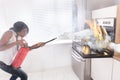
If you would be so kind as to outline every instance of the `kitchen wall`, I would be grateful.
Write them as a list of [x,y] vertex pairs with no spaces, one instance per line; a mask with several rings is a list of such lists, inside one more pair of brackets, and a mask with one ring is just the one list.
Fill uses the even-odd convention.
[[84,23],[85,19],[91,19],[92,14],[92,10],[94,10],[102,8],[111,6],[116,5],[120,3],[120,0],[97,0],[97,3],[96,0],[72,0],[74,1],[73,6],[73,12],[74,10],[73,15],[73,27],[75,27],[75,31],[78,31],[83,30],[84,26]]
[[[27,42],[30,44],[28,45],[32,45],[35,43],[39,42],[43,40],[46,41],[52,38],[54,34],[56,38],[58,33],[60,34],[66,31],[72,31],[72,0],[32,0],[0,0],[0,38],[2,34],[2,33],[9,29],[9,28],[13,27],[13,24],[17,21],[23,21],[28,25],[30,29],[30,33],[26,36]],[[58,43],[60,44],[49,45],[45,45],[45,47],[41,48],[31,51],[27,58],[25,59],[26,63],[22,66],[28,71],[37,71],[39,68],[39,71],[51,68],[59,67],[70,66],[71,64],[71,43],[68,44],[64,43]],[[31,69],[31,62],[34,63],[35,63]],[[50,36],[51,38],[49,38]],[[59,42],[58,40],[57,42]]]
[[97,0],[97,3],[96,0],[87,0],[86,4],[87,2],[86,9],[86,17],[87,19],[91,19],[91,14],[92,10],[94,10],[102,8],[111,6],[116,5],[120,3],[120,0]]
[[0,33],[0,38],[3,33],[4,32],[10,28],[14,26],[12,25],[17,21],[24,21],[27,25],[28,23],[30,27],[31,25],[30,26],[31,18],[30,8],[32,8],[28,5],[30,5],[30,0],[28,4],[27,1],[28,0],[23,1],[25,0],[1,0],[0,3],[0,28],[1,32]]
[[120,4],[120,0],[114,0],[115,5],[116,4]]
[[0,38],[2,34],[4,29],[6,29],[5,19],[3,6],[3,2],[0,0]]
[[17,21],[23,21],[28,25],[30,29],[30,33],[26,36],[26,40],[28,41],[30,45],[34,44],[35,42],[44,41],[50,39],[54,37],[58,37],[59,35],[64,33],[65,32],[71,32],[75,29],[73,28],[72,27],[72,0],[38,0],[0,0],[0,38],[2,34],[11,27],[13,27],[13,24]]
[[[52,25],[56,26],[56,25],[60,28],[58,29],[53,29],[49,32],[54,32],[53,34],[63,33],[64,31],[65,30],[66,32],[69,31],[79,31],[83,29],[84,28],[84,24],[85,18],[91,18],[91,14],[92,10],[93,10],[97,9],[114,5],[120,3],[120,0],[97,0],[97,2],[96,4],[96,0],[51,0],[50,4],[53,4],[53,7],[55,7],[56,12],[55,17],[56,15],[56,22]],[[41,13],[40,16],[37,14],[37,19],[36,20],[36,16],[31,16],[39,10],[40,10],[40,8],[36,8],[36,6],[39,7],[43,7],[47,8],[47,6],[41,4],[48,4],[48,1],[34,0],[0,0],[0,25],[1,23],[0,32],[0,36],[7,28],[12,27],[12,25],[15,21],[20,20],[21,20],[27,23],[31,28],[30,30],[34,30],[35,28],[36,27],[32,28],[31,26],[35,26],[39,23],[40,26],[42,26],[44,25],[39,22],[42,20],[37,20],[41,18],[43,14],[40,12]],[[75,3],[77,9],[76,10],[73,10],[73,17],[69,17],[68,15],[72,15],[71,10],[72,12],[71,7],[75,7],[70,5],[74,3]],[[50,11],[52,9],[46,9],[46,12]],[[33,17],[36,21],[33,22]],[[43,22],[46,18],[45,16],[44,20],[42,19]],[[74,20],[73,23],[72,22],[72,18]],[[49,28],[53,27],[49,25]],[[52,21],[53,20],[49,20],[48,22]],[[37,28],[36,29],[37,30],[41,30]],[[38,34],[37,31],[36,32],[35,34]],[[54,6],[53,2],[54,3],[56,4]],[[33,36],[31,33],[30,36]],[[42,35],[44,36],[46,36],[47,35]],[[38,17],[38,16],[41,17],[39,18]],[[63,28],[65,28],[66,25],[66,29]],[[47,30],[46,29],[46,28],[43,29]],[[41,34],[38,35],[42,36],[41,35]],[[45,13],[45,8],[44,11]],[[65,12],[67,13],[62,13]],[[77,16],[76,18],[74,17]],[[72,24],[68,24],[71,23],[72,23]],[[48,24],[47,22],[46,24]],[[50,13],[51,15],[51,12]],[[45,14],[46,16],[46,13]],[[48,18],[48,15],[47,16]],[[33,31],[32,32],[33,34]]]
[[75,27],[74,31],[76,32],[77,31],[83,30],[84,26],[85,18],[86,10],[85,12],[86,6],[86,0],[73,0],[73,27]]

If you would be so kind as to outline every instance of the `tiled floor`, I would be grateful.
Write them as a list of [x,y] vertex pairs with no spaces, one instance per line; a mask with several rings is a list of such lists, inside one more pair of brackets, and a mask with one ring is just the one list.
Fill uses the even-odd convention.
[[[39,72],[29,73],[28,72],[29,79],[27,80],[79,80],[72,70],[72,68],[70,67],[61,67],[63,68],[58,68],[54,69],[56,68],[52,69]],[[2,77],[0,76],[1,79],[0,80],[9,80],[8,76],[9,76],[11,75],[7,75]]]

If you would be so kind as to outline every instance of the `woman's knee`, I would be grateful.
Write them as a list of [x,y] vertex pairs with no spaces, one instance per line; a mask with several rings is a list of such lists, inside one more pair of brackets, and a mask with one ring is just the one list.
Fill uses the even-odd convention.
[[0,68],[2,69],[7,65],[1,61],[0,62]]
[[21,78],[21,80],[27,80],[28,78],[27,74],[25,73],[20,76]]

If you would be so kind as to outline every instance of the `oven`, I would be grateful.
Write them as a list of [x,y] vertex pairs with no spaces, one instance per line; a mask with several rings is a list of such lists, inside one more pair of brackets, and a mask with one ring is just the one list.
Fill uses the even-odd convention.
[[115,42],[115,33],[116,23],[115,25],[116,21],[116,18],[101,18],[103,19],[99,18],[97,20],[96,18],[97,24],[101,25],[99,26],[104,26],[106,29],[108,34],[111,38],[111,41],[114,42]]
[[77,52],[73,50],[72,53],[72,63],[73,65],[72,66],[75,73],[80,79],[80,80],[84,80],[84,73],[82,73],[86,71],[84,71],[85,69],[85,59],[80,56]]
[[[91,63],[90,58],[84,59],[86,58],[83,58],[73,47],[72,52],[72,66],[73,70],[77,76],[78,76],[79,80],[91,80],[91,77],[90,72],[91,74],[90,67],[91,69],[90,64],[91,64],[90,61]],[[73,44],[74,44],[74,43],[73,42]]]

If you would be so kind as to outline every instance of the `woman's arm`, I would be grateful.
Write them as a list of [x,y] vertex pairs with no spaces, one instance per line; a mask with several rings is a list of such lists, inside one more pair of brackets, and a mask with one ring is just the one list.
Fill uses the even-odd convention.
[[15,42],[11,43],[12,44],[7,44],[9,40],[12,36],[12,32],[8,31],[6,32],[5,32],[0,40],[0,51],[2,51],[10,48],[16,44]]
[[29,48],[30,50],[35,49],[36,49],[45,45],[47,43],[43,42],[40,42],[35,44],[31,46],[29,46]]
[[48,43],[55,40],[56,39],[58,38],[56,37],[52,39],[45,42],[40,42],[33,45],[29,47],[30,50],[35,49],[36,49],[43,46]]
[[23,40],[19,40],[11,43],[9,45],[8,42],[12,36],[13,35],[11,31],[6,31],[8,32],[5,32],[0,40],[0,51],[3,51],[12,47],[16,45],[20,45],[21,44],[22,46]]

